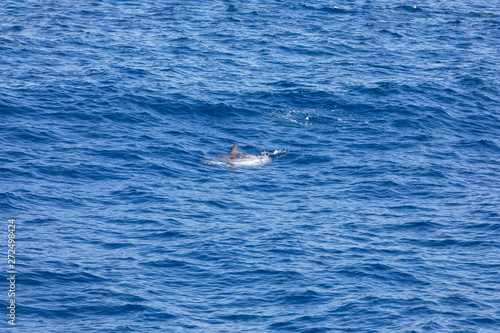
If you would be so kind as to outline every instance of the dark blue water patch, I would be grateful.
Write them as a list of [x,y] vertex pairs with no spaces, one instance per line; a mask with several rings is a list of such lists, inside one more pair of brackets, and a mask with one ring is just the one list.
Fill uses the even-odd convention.
[[429,232],[434,232],[440,230],[443,226],[443,225],[433,221],[417,221],[413,222],[408,222],[400,225],[396,225],[392,228],[397,231],[402,231]]
[[20,280],[26,279],[26,284],[33,285],[40,285],[39,281],[44,281],[48,280],[55,281],[59,285],[68,285],[86,283],[84,284],[102,283],[108,279],[101,277],[91,273],[83,272],[77,274],[73,273],[66,274],[54,271],[41,271],[29,273],[25,272]]
[[132,247],[135,246],[131,243],[107,243],[102,245],[103,247],[103,248],[112,250],[117,249]]
[[169,320],[178,317],[172,314],[159,311],[157,312],[148,313],[144,314],[144,318],[149,321],[157,321],[164,322],[165,320]]
[[[91,304],[83,307],[71,307],[69,312],[82,316],[90,315],[97,316],[123,315],[132,314],[137,314],[138,312],[142,312],[148,309],[147,307],[139,305],[133,304],[125,304],[121,305],[109,304],[102,304],[102,302],[96,302],[95,306]],[[62,313],[60,314],[64,317],[67,317]]]
[[24,305],[20,305],[19,308],[20,311],[24,311],[29,319],[32,316],[42,316],[45,318],[49,318],[53,320],[56,318],[62,318],[72,320],[78,320],[84,317],[74,312],[69,312],[64,309],[40,309],[29,306]]
[[145,263],[145,265],[149,265],[154,267],[165,268],[165,267],[174,269],[177,267],[186,267],[188,264],[186,262],[177,260],[167,260],[156,261],[148,263]]
[[419,284],[424,285],[428,283],[420,280],[415,277],[415,276],[398,271],[397,269],[380,264],[376,264],[372,265],[365,264],[357,267],[344,267],[339,270],[339,273],[345,275],[346,277],[350,277],[362,280],[387,283],[389,285],[403,281],[411,285]]
[[42,178],[48,177],[54,179],[67,179],[71,181],[84,178],[85,179],[95,180],[116,179],[124,179],[118,174],[113,174],[109,172],[111,168],[107,168],[100,165],[89,165],[81,164],[77,166],[70,166],[66,167],[57,165],[49,166],[41,166],[37,167],[35,171],[38,176]]
[[496,17],[498,16],[493,13],[483,13],[473,12],[469,12],[465,14],[465,15],[469,17],[482,18],[489,18]]
[[158,238],[167,240],[168,239],[175,239],[189,237],[189,235],[187,235],[181,232],[171,230],[173,231],[169,231],[159,232],[155,234],[151,234],[146,237],[151,238]]
[[379,31],[379,33],[386,34],[392,37],[399,39],[405,37],[402,34],[385,29],[383,29]]

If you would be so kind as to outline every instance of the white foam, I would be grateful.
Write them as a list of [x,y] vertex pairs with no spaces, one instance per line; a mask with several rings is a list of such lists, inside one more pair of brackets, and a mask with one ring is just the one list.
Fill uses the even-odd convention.
[[263,155],[259,155],[261,156],[257,156],[257,159],[253,158],[247,159],[243,159],[233,160],[229,162],[227,162],[230,166],[235,167],[248,167],[264,165],[272,162],[271,157]]
[[257,156],[257,158],[238,159],[232,160],[222,159],[215,157],[205,157],[200,160],[202,164],[210,166],[227,166],[235,168],[236,167],[254,167],[264,165],[272,162],[272,160],[268,154],[263,153],[262,155]]

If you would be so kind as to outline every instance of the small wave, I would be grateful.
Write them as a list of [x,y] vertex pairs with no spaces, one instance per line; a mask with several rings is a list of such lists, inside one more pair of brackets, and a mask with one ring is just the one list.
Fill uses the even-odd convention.
[[396,9],[408,12],[421,12],[423,11],[419,6],[415,5],[413,6],[404,5],[396,7]]

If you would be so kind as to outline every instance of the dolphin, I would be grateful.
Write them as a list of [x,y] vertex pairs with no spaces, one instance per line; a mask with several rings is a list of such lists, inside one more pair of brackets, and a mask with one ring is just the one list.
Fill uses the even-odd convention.
[[232,167],[239,166],[255,166],[270,163],[272,158],[265,154],[257,156],[245,153],[238,151],[238,144],[240,143],[235,143],[229,152],[229,153],[213,156],[212,160],[204,161],[212,165],[211,161],[216,163],[222,161]]
[[251,160],[260,159],[260,158],[254,155],[249,154],[241,152],[237,150],[239,143],[235,143],[231,149],[229,153],[225,154],[217,155],[216,158],[222,159],[230,161],[239,160]]

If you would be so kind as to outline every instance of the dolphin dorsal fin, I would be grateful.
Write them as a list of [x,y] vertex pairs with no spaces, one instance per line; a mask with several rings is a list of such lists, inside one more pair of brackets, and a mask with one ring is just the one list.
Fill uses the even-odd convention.
[[238,152],[237,149],[239,143],[235,143],[237,144],[234,144],[229,153],[234,153]]

